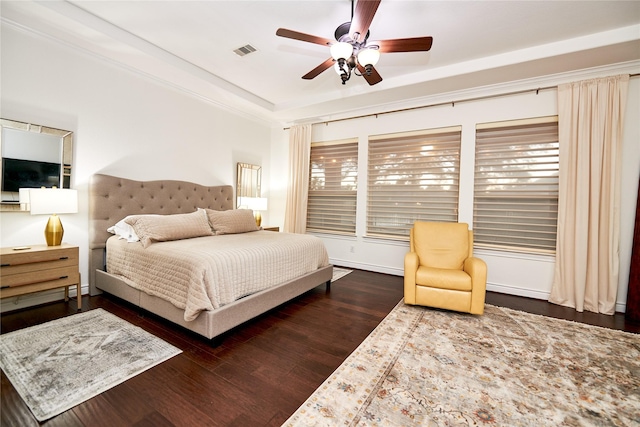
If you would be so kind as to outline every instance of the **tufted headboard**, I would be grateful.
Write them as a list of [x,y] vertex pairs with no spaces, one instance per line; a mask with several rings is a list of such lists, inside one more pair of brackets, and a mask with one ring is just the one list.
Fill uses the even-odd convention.
[[95,294],[95,268],[104,268],[104,250],[106,246],[106,241],[112,234],[108,233],[106,229],[128,215],[139,214],[165,214],[188,213],[195,211],[198,207],[219,210],[228,210],[234,208],[233,187],[229,185],[215,186],[210,187],[183,181],[164,180],[154,181],[138,181],[100,174],[92,175],[89,187],[89,270],[91,294]]

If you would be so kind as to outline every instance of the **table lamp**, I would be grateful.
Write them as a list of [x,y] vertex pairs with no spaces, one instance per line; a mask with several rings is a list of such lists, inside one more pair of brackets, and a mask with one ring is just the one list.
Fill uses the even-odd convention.
[[58,214],[77,213],[78,209],[77,190],[69,189],[45,188],[29,189],[28,194],[31,215],[47,214],[51,215],[44,230],[45,238],[48,246],[61,246],[64,230]]
[[260,197],[240,197],[240,205],[252,210],[253,210],[257,226],[260,227],[262,218],[261,217],[261,211],[267,210],[267,199]]

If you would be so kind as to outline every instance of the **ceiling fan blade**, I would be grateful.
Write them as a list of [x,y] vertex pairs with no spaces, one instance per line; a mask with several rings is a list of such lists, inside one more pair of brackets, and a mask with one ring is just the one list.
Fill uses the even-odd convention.
[[329,46],[336,42],[322,37],[307,34],[283,28],[279,28],[276,32],[276,35],[279,36],[296,40],[313,43],[325,46]]
[[351,39],[358,42],[363,42],[369,29],[369,27],[374,17],[381,0],[358,0],[356,4],[349,32]]
[[302,77],[304,79],[309,80],[314,78],[330,67],[336,62],[333,58],[330,58],[312,70]]
[[369,84],[370,85],[374,85],[382,81],[383,79],[374,67],[373,66],[371,72],[368,76],[365,69],[365,68],[359,64],[357,65],[358,69],[362,75]]
[[426,51],[431,49],[433,41],[433,37],[419,37],[415,38],[396,39],[377,41],[366,44],[369,45],[378,45],[380,53],[403,52]]

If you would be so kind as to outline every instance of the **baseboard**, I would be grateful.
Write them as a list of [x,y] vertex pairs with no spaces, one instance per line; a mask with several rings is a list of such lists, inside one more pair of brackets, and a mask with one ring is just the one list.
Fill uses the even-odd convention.
[[333,265],[341,267],[353,268],[368,271],[399,276],[404,276],[404,269],[402,268],[398,269],[398,268],[387,267],[365,263],[355,262],[348,260],[343,260],[334,258],[330,258],[329,262]]
[[[548,301],[551,293],[542,291],[521,288],[499,284],[494,284],[487,282],[487,290],[490,291],[505,294],[525,297],[542,300]],[[617,301],[615,305],[615,311],[619,313],[626,313],[626,303]]]
[[626,302],[624,303],[620,302],[616,302],[615,309],[616,312],[622,313],[626,313]]
[[493,283],[487,282],[487,290],[493,292],[505,294],[525,297],[543,300],[548,300],[549,296],[549,292],[542,291],[533,289],[529,289],[500,284]]

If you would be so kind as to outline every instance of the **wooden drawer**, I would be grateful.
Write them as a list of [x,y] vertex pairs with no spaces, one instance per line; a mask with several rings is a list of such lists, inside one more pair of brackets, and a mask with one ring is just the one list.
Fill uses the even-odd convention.
[[2,274],[1,288],[20,286],[36,283],[72,278],[76,278],[78,273],[78,264],[70,266],[62,266],[58,268],[39,269],[35,269],[17,274]]
[[74,285],[78,285],[80,281],[79,274],[75,268],[75,271],[67,276],[64,276],[50,280],[10,286],[6,287],[5,281],[3,280],[2,288],[0,288],[0,298],[4,298],[36,292],[70,286]]
[[35,245],[28,248],[0,248],[0,298],[10,297],[64,287],[65,291],[65,300],[68,300],[68,286],[76,286],[78,297],[78,309],[81,308],[80,280],[79,267],[79,247],[66,244],[58,246]]
[[78,265],[79,257],[79,252],[77,247],[60,247],[56,249],[41,250],[43,246],[39,245],[27,250],[10,252],[11,249],[7,250],[3,248],[0,258],[0,275],[13,274],[31,270],[35,268],[40,269],[54,268],[58,266],[65,266]]

